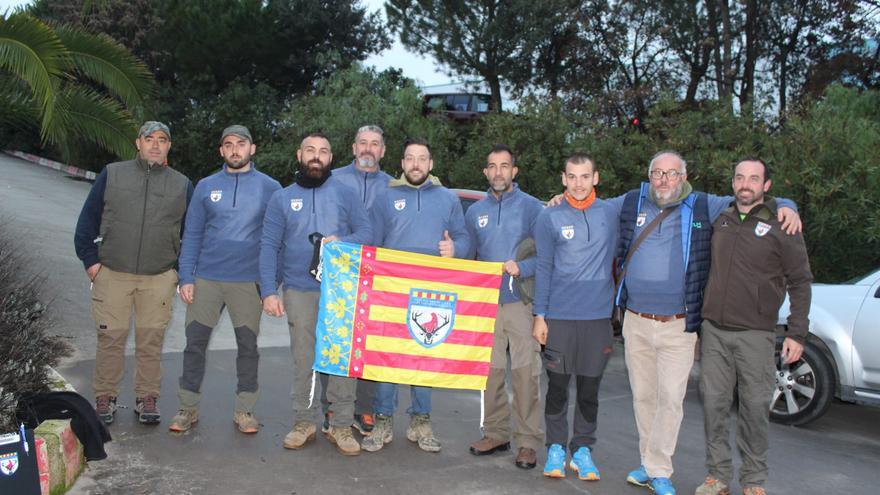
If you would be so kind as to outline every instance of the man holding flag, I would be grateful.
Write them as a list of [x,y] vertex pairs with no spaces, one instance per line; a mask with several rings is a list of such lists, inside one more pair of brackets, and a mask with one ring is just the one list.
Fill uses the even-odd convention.
[[517,285],[513,283],[513,277],[534,277],[536,260],[533,256],[518,262],[514,260],[519,245],[524,239],[534,237],[535,220],[543,209],[540,201],[520,190],[514,179],[519,171],[513,153],[506,145],[495,145],[488,155],[483,171],[490,184],[489,194],[468,209],[465,222],[478,260],[504,263],[504,277],[502,281],[495,326],[491,365],[485,391],[482,395],[483,414],[481,420],[484,437],[470,445],[470,452],[478,457],[510,449],[511,415],[505,383],[506,369],[509,361],[511,387],[513,391],[512,411],[515,418],[513,439],[518,449],[515,465],[526,470],[536,466],[536,451],[543,441],[539,391],[540,364],[539,347],[531,334],[533,321],[531,305],[523,302]]
[[[320,285],[308,271],[315,247],[310,237],[316,233],[324,236],[321,242],[343,241],[368,244],[372,238],[369,219],[353,191],[331,177],[332,150],[329,141],[322,134],[312,133],[303,140],[297,154],[299,167],[293,184],[277,192],[270,198],[264,219],[259,262],[261,284],[260,288],[264,311],[271,316],[280,316],[287,313],[294,361],[294,380],[292,394],[295,424],[284,440],[284,448],[299,449],[315,438],[317,405],[314,395],[315,378],[312,368],[315,357],[315,329],[317,317]],[[360,447],[351,432],[353,417],[356,380],[352,378],[333,376],[329,379],[328,394],[333,414],[332,423],[325,433],[341,454],[359,455]],[[284,289],[283,299],[277,295],[277,275],[281,276]]]
[[[456,195],[441,185],[439,179],[430,174],[433,164],[430,147],[426,141],[409,139],[405,143],[402,163],[403,175],[389,183],[389,189],[376,199],[370,213],[374,241],[377,246],[399,250],[445,257],[466,257],[471,246],[465,224],[461,205]],[[439,452],[442,444],[434,437],[430,421],[431,403],[431,388],[411,385],[411,405],[407,412],[412,416],[407,434],[409,441],[417,442],[422,451]],[[393,438],[393,415],[396,408],[398,385],[394,383],[378,383],[374,400],[375,424],[372,435],[363,440],[363,450],[378,451]]]

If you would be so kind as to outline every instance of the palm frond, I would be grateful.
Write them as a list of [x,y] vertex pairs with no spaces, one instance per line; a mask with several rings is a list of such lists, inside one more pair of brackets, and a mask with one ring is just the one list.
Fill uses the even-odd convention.
[[35,124],[39,122],[40,114],[39,109],[35,104],[28,88],[20,79],[0,76],[0,124],[21,128],[28,127],[35,127]]
[[55,31],[67,49],[77,74],[103,86],[113,95],[119,98],[133,114],[138,115],[142,112],[144,101],[155,93],[155,85],[152,75],[145,65],[123,46],[104,34],[94,35],[79,29],[68,26],[58,26]]
[[53,124],[60,76],[64,73],[67,52],[62,42],[49,26],[28,14],[22,13],[15,13],[7,17],[0,17],[0,69],[4,69],[27,83],[41,111],[41,135],[46,138],[49,129]]
[[63,117],[64,127],[55,131],[52,135],[52,142],[60,147],[63,153],[68,153],[70,144],[78,139],[90,141],[121,158],[128,159],[134,155],[134,138],[137,133],[137,124],[132,117],[117,100],[100,94],[93,90],[81,87],[71,87],[60,93],[58,98],[59,110]]

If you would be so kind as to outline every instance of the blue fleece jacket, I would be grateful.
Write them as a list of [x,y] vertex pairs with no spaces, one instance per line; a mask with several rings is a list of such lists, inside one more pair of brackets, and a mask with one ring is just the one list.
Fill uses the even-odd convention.
[[[489,190],[486,197],[475,203],[466,211],[465,222],[472,243],[471,251],[475,253],[477,259],[483,261],[500,262],[515,259],[517,248],[525,238],[534,238],[534,230],[537,218],[544,208],[540,201],[520,190],[518,185],[514,183],[512,192],[502,194],[499,199]],[[506,272],[503,277],[498,303],[503,304],[519,301],[520,297],[517,285],[510,284],[510,277]],[[533,277],[536,269],[536,257],[531,257],[518,262],[521,278]]]
[[[671,214],[649,234],[633,255],[626,270],[627,308],[637,312],[665,315],[685,314],[685,265],[680,214]],[[640,207],[633,239],[662,211],[648,196],[648,187],[642,187],[644,192],[640,200]],[[710,221],[714,222],[725,208],[736,199],[732,196],[718,196],[707,194]],[[790,200],[779,198],[778,205],[796,209],[795,204]],[[677,202],[669,205],[681,204]]]
[[364,172],[359,170],[356,166],[354,162],[346,166],[333,170],[333,177],[353,190],[357,192],[357,197],[361,199],[365,209],[369,210],[376,198],[388,188],[388,184],[392,177],[380,169],[374,172]]
[[351,189],[338,181],[332,176],[318,188],[306,188],[295,183],[273,194],[269,201],[263,221],[263,231],[260,243],[259,264],[261,298],[277,294],[277,274],[281,275],[284,288],[290,288],[302,291],[319,291],[320,285],[308,272],[314,250],[313,244],[309,241],[309,235],[316,232],[326,236],[335,235],[343,241],[362,244],[371,242],[372,234],[369,220],[363,206]]
[[179,261],[181,285],[194,283],[195,277],[216,281],[235,282],[257,282],[259,278],[258,257],[263,218],[269,198],[282,187],[276,180],[258,171],[252,163],[249,172],[230,173],[225,165],[222,170],[199,181],[187,212],[185,228]]
[[438,256],[439,252],[438,244],[443,238],[444,231],[448,231],[455,245],[455,258],[466,258],[470,248],[470,239],[464,224],[464,217],[460,201],[456,195],[443,186],[433,184],[430,179],[417,188],[407,185],[392,186],[377,199],[370,211],[375,245],[381,247]]
[[539,214],[535,231],[537,254],[536,291],[533,310],[536,315],[542,315],[548,319],[571,320],[592,320],[610,317],[614,290],[611,270],[617,242],[620,207],[620,203],[596,199],[588,209],[582,211],[574,208],[565,201],[554,207],[546,208]]

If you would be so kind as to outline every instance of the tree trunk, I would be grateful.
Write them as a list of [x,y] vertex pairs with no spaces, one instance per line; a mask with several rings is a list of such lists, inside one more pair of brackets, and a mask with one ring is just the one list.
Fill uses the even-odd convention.
[[744,28],[745,36],[745,48],[746,56],[743,68],[743,72],[741,88],[739,97],[740,103],[740,108],[743,109],[753,100],[755,81],[755,69],[757,61],[758,49],[758,18],[757,0],[748,0],[746,7],[746,20]]

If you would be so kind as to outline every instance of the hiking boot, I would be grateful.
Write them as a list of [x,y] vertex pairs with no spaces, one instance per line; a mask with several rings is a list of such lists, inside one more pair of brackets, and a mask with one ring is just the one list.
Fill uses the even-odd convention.
[[651,483],[651,478],[647,474],[644,466],[639,466],[638,468],[628,473],[626,481],[632,484],[643,487],[647,487]]
[[252,412],[234,412],[233,422],[238,426],[238,430],[243,433],[252,434],[259,432],[259,424]]
[[488,437],[484,437],[479,440],[471,444],[469,448],[470,453],[476,456],[480,456],[489,455],[498,452],[508,451],[510,449],[510,445],[509,441],[494,439]]
[[592,459],[590,447],[580,447],[572,456],[570,465],[573,470],[578,473],[578,478],[581,480],[595,481],[600,479],[600,474]]
[[552,444],[548,450],[547,459],[545,463],[545,467],[543,472],[544,476],[554,478],[565,478],[566,451],[560,444]]
[[303,448],[305,444],[315,439],[316,428],[314,423],[307,421],[297,421],[292,429],[285,437],[283,443],[283,447],[287,449],[291,449],[295,450]]
[[197,409],[190,409],[182,408],[177,411],[177,414],[173,417],[172,422],[169,426],[169,431],[180,433],[190,430],[199,420],[199,413]]
[[676,495],[676,492],[669,478],[665,477],[657,477],[651,479],[650,486],[651,490],[657,495]]
[[138,421],[143,424],[158,424],[160,421],[160,413],[157,404],[157,397],[152,395],[147,395],[136,399],[136,403],[134,411],[138,416]]
[[703,484],[698,487],[695,491],[695,495],[730,495],[729,489],[728,485],[708,474]]
[[329,431],[324,434],[330,442],[336,445],[337,451],[343,455],[352,456],[360,454],[360,446],[353,436],[350,427],[330,427]]
[[366,413],[362,414],[354,414],[354,421],[352,426],[359,431],[361,435],[366,436],[370,435],[374,428],[375,424],[373,416],[371,413]]
[[113,423],[115,414],[117,410],[116,402],[117,398],[109,395],[102,395],[97,397],[96,398],[96,404],[95,409],[98,416],[104,423],[108,425]]
[[418,443],[420,449],[427,452],[439,452],[441,449],[441,443],[435,438],[433,433],[429,414],[415,414],[411,416],[411,420],[406,434],[409,441]]
[[518,468],[525,469],[531,469],[535,467],[537,461],[536,456],[536,452],[534,449],[526,447],[520,447],[517,455],[515,460],[515,464]]
[[322,425],[321,430],[323,434],[327,434],[331,428],[331,423],[333,412],[328,410],[324,415],[324,419]]
[[380,414],[375,414],[375,424],[373,429],[371,435],[363,439],[361,447],[362,449],[370,452],[374,452],[382,449],[384,445],[390,443],[393,439],[393,417]]
[[747,487],[743,489],[743,494],[746,495],[766,495],[766,493],[763,487],[757,486],[753,486],[751,487]]

